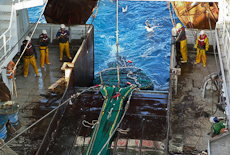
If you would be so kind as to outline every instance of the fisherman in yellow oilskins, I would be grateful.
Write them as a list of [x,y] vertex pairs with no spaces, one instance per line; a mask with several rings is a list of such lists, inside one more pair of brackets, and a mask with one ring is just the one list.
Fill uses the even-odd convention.
[[39,35],[39,37],[38,41],[40,46],[39,45],[40,51],[40,65],[42,68],[46,68],[44,66],[44,62],[45,63],[49,65],[51,64],[49,61],[49,50],[48,45],[50,41],[49,36],[48,38],[47,33],[45,29],[43,29],[42,32],[43,33]]
[[[30,62],[31,64],[32,65],[35,72],[36,76],[40,76],[38,70],[36,63],[37,55],[35,47],[30,41],[23,55],[24,67],[24,76],[25,78],[28,76],[29,66]],[[21,49],[20,53],[21,55],[24,50],[28,41],[30,40],[30,37],[28,36],[26,36],[25,41],[24,39],[22,46],[21,44]]]
[[206,34],[205,36],[204,30],[201,30],[200,35],[197,39],[196,42],[195,48],[197,51],[197,55],[195,64],[197,64],[201,62],[201,58],[202,56],[203,66],[204,67],[206,67],[206,53],[207,53],[209,48],[209,44],[208,39]]
[[62,28],[57,32],[56,37],[59,41],[60,55],[60,61],[62,61],[63,57],[63,53],[64,49],[65,49],[67,56],[71,61],[72,57],[70,56],[69,41],[70,34],[68,30],[65,29],[65,25],[63,24],[62,23],[60,28]]
[[177,36],[175,42],[173,43],[180,42],[180,51],[182,56],[182,60],[181,63],[187,63],[188,58],[187,55],[187,50],[188,52],[187,47],[187,40],[186,36],[185,29],[182,25],[181,23],[177,23],[176,28],[177,32]]

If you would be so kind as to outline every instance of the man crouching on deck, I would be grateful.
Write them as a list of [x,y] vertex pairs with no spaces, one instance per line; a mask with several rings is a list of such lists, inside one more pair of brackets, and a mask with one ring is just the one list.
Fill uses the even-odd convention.
[[[28,76],[29,66],[30,62],[31,64],[32,65],[35,72],[36,76],[40,76],[38,70],[36,63],[37,55],[35,47],[30,41],[23,55],[24,65],[24,76],[25,78]],[[30,38],[28,35],[25,40],[24,39],[22,46],[21,44],[21,48],[20,55],[21,55],[25,48],[27,44],[27,43],[30,39]],[[35,53],[35,58],[34,56]]]

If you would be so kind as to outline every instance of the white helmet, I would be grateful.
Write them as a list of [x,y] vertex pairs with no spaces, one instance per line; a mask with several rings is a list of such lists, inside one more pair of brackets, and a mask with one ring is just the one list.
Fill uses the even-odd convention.
[[25,40],[29,41],[30,39],[30,37],[28,36],[26,36]]
[[64,30],[65,26],[64,24],[63,24],[61,24],[61,28],[63,28]]
[[47,34],[47,32],[44,28],[42,31],[42,34]]
[[203,29],[202,31],[201,29],[200,34],[201,35],[205,34]]

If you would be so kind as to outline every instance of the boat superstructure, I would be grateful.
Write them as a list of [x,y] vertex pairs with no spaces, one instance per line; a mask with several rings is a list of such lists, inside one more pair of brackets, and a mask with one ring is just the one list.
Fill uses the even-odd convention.
[[216,2],[193,2],[175,1],[171,1],[172,6],[177,16],[184,25],[188,28],[207,29],[211,28],[214,29],[217,21],[218,21],[218,13],[219,15],[218,3]]

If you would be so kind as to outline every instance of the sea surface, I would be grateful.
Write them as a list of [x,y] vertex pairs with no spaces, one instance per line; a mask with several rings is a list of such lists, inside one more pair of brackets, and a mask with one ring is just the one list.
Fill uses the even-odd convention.
[[[132,61],[136,67],[141,68],[151,79],[154,85],[154,90],[161,91],[167,91],[169,87],[170,58],[171,46],[171,30],[173,27],[168,7],[167,6],[167,2],[159,1],[119,1],[118,18],[118,23],[119,37],[118,41],[119,45],[118,50],[120,55],[121,55]],[[95,59],[95,73],[106,68],[108,62],[115,61],[117,52],[116,40],[117,22],[117,1],[103,0],[100,3],[97,15],[93,23],[95,31],[94,35]],[[33,23],[37,21],[42,10],[42,6],[28,9],[30,21]],[[145,22],[147,19],[151,26],[160,26],[153,29],[153,32],[148,32],[145,28]],[[126,12],[122,12],[122,6],[124,9],[127,4],[128,8]],[[92,18],[89,18],[88,24],[92,23]],[[44,16],[41,22],[45,22]],[[176,22],[179,22],[178,18],[176,18]]]

